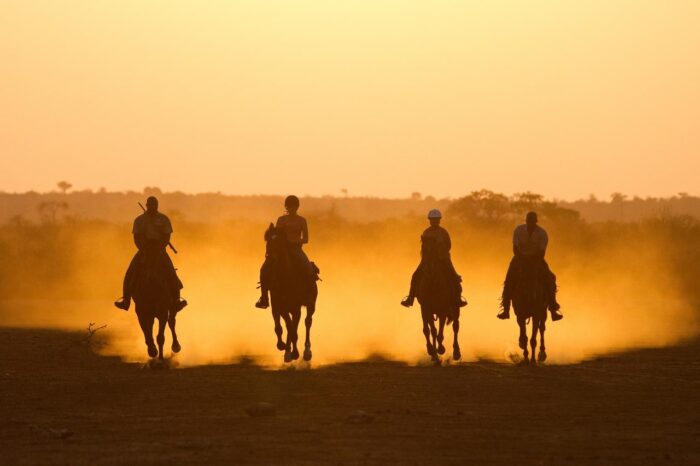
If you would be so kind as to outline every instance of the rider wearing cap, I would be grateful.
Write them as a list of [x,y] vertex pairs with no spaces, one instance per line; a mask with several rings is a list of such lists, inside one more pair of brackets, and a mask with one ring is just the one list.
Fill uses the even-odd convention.
[[[451,240],[448,231],[440,226],[442,216],[440,211],[436,209],[432,209],[427,215],[431,225],[422,233],[422,238],[429,238],[433,239],[436,246],[438,255],[444,265],[447,269],[450,277],[453,277],[453,287],[455,294],[455,302],[459,307],[463,307],[468,304],[461,295],[462,290],[461,283],[461,278],[457,273],[451,260],[450,252],[451,248]],[[423,259],[412,276],[409,294],[401,303],[404,307],[411,307],[415,299],[418,285],[423,265]]]
[[529,212],[526,216],[526,223],[515,228],[513,235],[513,250],[514,256],[510,263],[506,277],[502,298],[503,309],[498,315],[498,319],[508,319],[510,315],[510,308],[515,277],[523,260],[530,258],[537,258],[547,287],[548,308],[551,312],[553,321],[561,320],[564,316],[559,312],[560,306],[556,299],[556,277],[551,271],[544,258],[548,242],[547,232],[537,224],[538,218],[536,212]]
[[[285,199],[285,207],[287,214],[279,217],[276,224],[276,228],[282,231],[289,247],[288,250],[290,256],[300,269],[306,272],[311,277],[315,279],[316,271],[301,246],[308,243],[309,239],[307,222],[305,218],[297,214],[297,212],[300,206],[300,202],[297,196],[291,195]],[[269,298],[268,294],[269,286],[267,276],[268,263],[267,258],[260,271],[260,280],[261,296],[255,305],[257,308],[266,309],[269,305]]]

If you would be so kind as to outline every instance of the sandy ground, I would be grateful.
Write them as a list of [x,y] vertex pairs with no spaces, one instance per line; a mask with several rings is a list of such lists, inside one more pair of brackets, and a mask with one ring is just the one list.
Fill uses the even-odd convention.
[[[381,360],[331,366],[319,369],[264,370],[251,363],[189,368],[155,368],[96,355],[81,340],[84,335],[55,330],[0,329],[0,464],[342,464],[700,464],[700,341],[671,348],[640,350],[568,366],[526,367],[483,362],[447,367],[413,367]],[[250,417],[245,409],[260,401],[271,403],[277,412],[272,416]]]

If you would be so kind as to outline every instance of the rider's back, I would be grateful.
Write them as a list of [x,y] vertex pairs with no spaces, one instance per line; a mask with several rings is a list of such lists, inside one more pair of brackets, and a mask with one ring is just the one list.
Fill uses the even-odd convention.
[[529,231],[527,224],[521,224],[513,231],[513,244],[519,253],[524,256],[535,255],[539,253],[543,255],[545,254],[548,243],[548,236],[546,231],[538,225],[533,226],[532,232]]
[[449,234],[446,229],[438,225],[434,225],[427,228],[423,233],[422,237],[432,239],[435,243],[437,255],[442,258],[449,258],[449,254],[451,249],[451,240]]
[[163,241],[167,239],[168,235],[172,234],[173,230],[171,223],[168,217],[160,212],[156,212],[155,214],[144,213],[137,217],[134,221],[132,232],[135,236],[140,236],[146,241]]
[[304,233],[307,229],[307,223],[304,217],[294,214],[288,214],[278,218],[276,227],[284,232],[285,237],[290,244],[299,245],[303,244],[305,242]]

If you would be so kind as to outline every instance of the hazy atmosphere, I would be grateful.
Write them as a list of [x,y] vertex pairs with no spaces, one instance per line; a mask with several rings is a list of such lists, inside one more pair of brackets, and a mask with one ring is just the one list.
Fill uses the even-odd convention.
[[700,464],[700,286],[700,2],[688,0],[351,0],[0,0],[0,464],[248,465],[617,465]]

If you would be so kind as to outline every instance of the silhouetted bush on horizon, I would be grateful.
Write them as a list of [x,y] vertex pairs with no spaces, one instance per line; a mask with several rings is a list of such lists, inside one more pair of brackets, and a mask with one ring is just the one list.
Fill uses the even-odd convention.
[[[464,220],[485,224],[503,220],[516,221],[528,210],[536,209],[544,220],[572,222],[578,218],[591,222],[615,221],[620,222],[632,222],[662,216],[687,215],[700,218],[700,198],[683,194],[666,198],[628,198],[615,192],[609,201],[601,201],[593,198],[571,202],[544,199],[540,194],[527,192],[509,196],[487,190],[478,190],[456,199],[437,199],[416,193],[405,199],[391,199],[341,196],[302,197],[302,210],[307,215],[332,214],[349,221],[358,222],[382,221],[391,218],[402,218],[408,215],[424,216],[429,209],[437,208]],[[141,211],[136,203],[143,202],[148,195],[157,195],[160,199],[163,210],[177,215],[192,222],[213,223],[230,220],[245,219],[256,221],[273,221],[283,213],[283,196],[261,195],[236,196],[217,193],[189,194],[178,192],[164,192],[154,187],[148,187],[142,192],[75,191],[69,192],[64,184],[62,192],[39,193],[33,192],[14,194],[0,192],[0,224],[10,221],[36,221],[69,217],[110,221],[115,223],[128,222]]]

